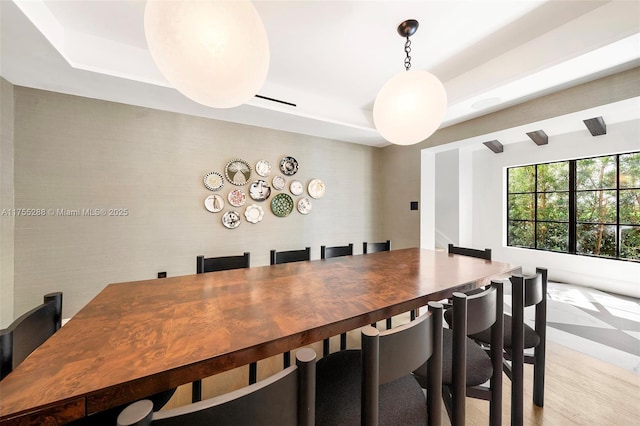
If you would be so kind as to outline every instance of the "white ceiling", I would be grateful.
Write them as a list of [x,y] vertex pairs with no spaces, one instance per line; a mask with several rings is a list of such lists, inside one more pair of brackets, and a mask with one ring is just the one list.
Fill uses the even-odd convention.
[[395,29],[404,19],[417,19],[421,25],[412,40],[412,68],[429,70],[443,81],[450,101],[442,128],[534,98],[640,65],[640,1],[531,1],[527,0],[493,1],[253,1],[268,32],[271,54],[269,74],[260,95],[295,103],[295,107],[258,99],[233,109],[213,109],[194,103],[169,86],[155,66],[146,47],[143,24],[144,0],[13,0],[1,0],[1,75],[13,84],[206,117],[375,146],[387,145],[372,125],[372,107],[378,89],[396,73],[404,71],[404,42]]

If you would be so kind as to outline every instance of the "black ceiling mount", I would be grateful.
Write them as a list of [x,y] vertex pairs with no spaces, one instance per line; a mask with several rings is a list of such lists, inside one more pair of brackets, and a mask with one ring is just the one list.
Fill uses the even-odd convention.
[[401,36],[406,38],[412,36],[417,30],[419,25],[418,21],[413,19],[410,19],[403,22],[399,25],[397,30],[399,34]]
[[528,132],[527,134],[536,144],[536,145],[540,146],[548,144],[548,137],[544,131],[542,130],[536,130],[538,131]]
[[503,152],[503,145],[497,140],[493,140],[491,141],[483,142],[484,145],[492,151],[497,154]]
[[592,135],[593,136],[597,136],[606,134],[606,124],[604,121],[603,117],[599,117],[591,118],[592,119],[582,120]]

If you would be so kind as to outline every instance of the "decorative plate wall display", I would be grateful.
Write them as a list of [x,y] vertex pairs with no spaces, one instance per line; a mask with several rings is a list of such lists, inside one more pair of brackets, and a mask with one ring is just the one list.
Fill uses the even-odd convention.
[[204,184],[206,188],[212,191],[217,191],[222,188],[224,184],[224,180],[222,174],[215,172],[211,172],[204,176]]
[[264,211],[261,206],[256,204],[252,204],[246,208],[245,213],[244,213],[247,221],[254,224],[262,221],[264,215]]
[[242,186],[247,184],[251,176],[251,168],[247,162],[243,160],[239,159],[234,159],[227,164],[225,168],[225,176],[228,181],[232,184],[238,186]]
[[223,197],[217,194],[214,194],[209,196],[205,199],[204,204],[206,209],[211,212],[214,213],[221,211],[224,207],[224,202]]
[[303,188],[303,184],[299,181],[295,180],[291,182],[290,187],[290,192],[294,195],[296,196],[302,194],[304,189]]
[[271,202],[271,207],[272,211],[276,216],[281,217],[286,217],[292,212],[294,205],[293,198],[292,200],[291,196],[285,193],[280,193],[273,198]]
[[228,195],[228,199],[230,204],[235,207],[239,207],[245,204],[246,200],[247,197],[245,192],[239,189],[233,189]]
[[265,180],[257,180],[250,184],[249,193],[250,197],[254,200],[259,201],[263,201],[269,198],[271,192],[271,188]]
[[310,196],[316,199],[322,198],[324,195],[326,190],[325,185],[323,181],[319,179],[312,179],[308,185],[308,192]]
[[285,179],[281,176],[274,176],[272,180],[272,184],[275,190],[281,190],[285,187],[286,183]]
[[255,169],[258,175],[262,176],[263,177],[269,176],[271,172],[271,165],[268,161],[264,160],[261,160],[256,163]]
[[292,157],[288,156],[284,157],[283,157],[280,163],[280,168],[283,174],[289,176],[291,176],[295,174],[298,170],[298,163],[296,159]]
[[234,229],[238,227],[240,223],[241,218],[239,213],[235,211],[229,211],[224,214],[222,218],[222,222],[224,226],[230,229]]
[[304,197],[306,198],[302,198],[298,201],[297,206],[298,211],[302,214],[307,214],[311,211],[312,207],[311,201],[308,198]]

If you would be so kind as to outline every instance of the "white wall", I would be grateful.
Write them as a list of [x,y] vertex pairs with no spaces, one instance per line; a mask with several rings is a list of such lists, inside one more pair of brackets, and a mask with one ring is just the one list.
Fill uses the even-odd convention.
[[445,247],[450,242],[455,242],[459,241],[459,231],[460,201],[458,196],[461,172],[459,162],[459,150],[452,150],[448,151],[435,153],[435,174],[436,178],[435,185],[436,189],[435,198],[435,206],[436,240],[436,246]]
[[607,134],[593,138],[586,130],[555,136],[550,136],[548,145],[539,147],[529,140],[518,143],[506,145],[503,153],[495,154],[486,149],[473,151],[473,233],[472,246],[480,248],[492,247],[494,259],[522,265],[525,272],[533,271],[536,266],[548,267],[550,279],[557,281],[589,286],[616,293],[640,297],[640,263],[547,252],[510,247],[506,247],[506,207],[505,168],[520,165],[554,161],[632,151],[640,149],[640,121],[630,121],[607,126]]

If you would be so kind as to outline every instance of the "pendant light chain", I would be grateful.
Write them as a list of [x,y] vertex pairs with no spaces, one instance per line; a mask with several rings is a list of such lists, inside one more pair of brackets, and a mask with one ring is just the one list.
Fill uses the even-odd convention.
[[411,67],[411,56],[409,55],[411,51],[411,42],[408,36],[406,38],[405,46],[404,51],[405,49],[406,56],[404,62],[405,67],[406,71],[409,71]]

